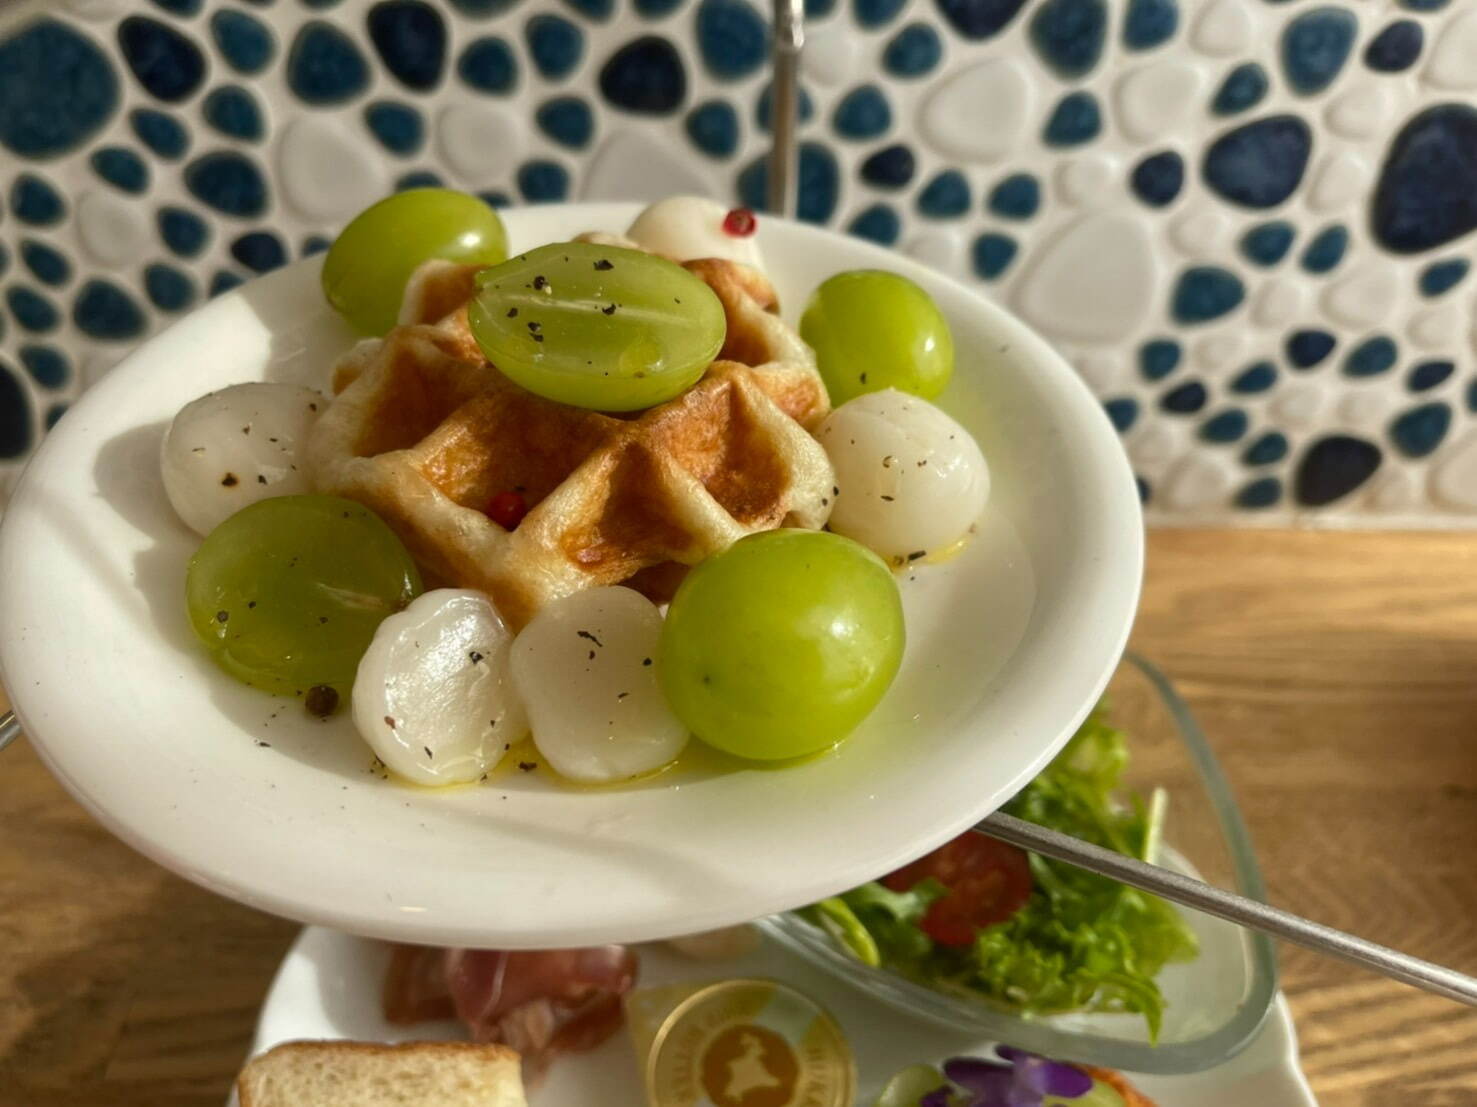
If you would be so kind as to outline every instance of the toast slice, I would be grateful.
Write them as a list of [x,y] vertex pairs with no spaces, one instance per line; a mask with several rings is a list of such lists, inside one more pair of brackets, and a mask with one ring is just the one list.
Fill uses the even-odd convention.
[[301,1041],[284,1043],[249,1061],[237,1080],[240,1107],[526,1107],[519,1055],[503,1046],[463,1043],[421,1042],[396,1045],[343,1041]]

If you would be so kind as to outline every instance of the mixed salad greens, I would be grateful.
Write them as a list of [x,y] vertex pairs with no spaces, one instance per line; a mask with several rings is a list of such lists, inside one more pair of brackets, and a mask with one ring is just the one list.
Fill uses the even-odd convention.
[[[922,859],[886,877],[806,908],[804,914],[863,962],[887,967],[941,991],[986,1000],[1029,1015],[1083,1011],[1136,1013],[1144,1017],[1151,1040],[1157,1039],[1166,1002],[1155,978],[1167,963],[1193,959],[1198,953],[1197,939],[1176,911],[1162,900],[1063,863],[1032,854],[969,832]],[[1129,756],[1124,734],[1109,724],[1100,705],[1048,767],[1003,808],[1012,815],[1148,861],[1157,853],[1165,811],[1165,793],[1156,789],[1147,801],[1134,794],[1121,801],[1116,793]]]

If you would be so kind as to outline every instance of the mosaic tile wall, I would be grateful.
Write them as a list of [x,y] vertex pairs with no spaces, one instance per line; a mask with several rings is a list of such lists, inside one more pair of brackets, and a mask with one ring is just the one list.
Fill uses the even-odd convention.
[[[1471,268],[1477,194],[1477,5],[1441,0],[1269,3],[1258,0],[808,0],[800,215],[888,244],[977,284],[1045,332],[1081,370],[1125,439],[1153,520],[1321,520],[1381,524],[1477,524],[1477,379]],[[13,0],[0,6],[0,470],[7,478],[74,397],[141,339],[204,298],[317,249],[354,212],[388,190],[437,181],[480,192],[496,203],[644,197],[690,190],[759,205],[768,114],[765,5],[743,0]]]

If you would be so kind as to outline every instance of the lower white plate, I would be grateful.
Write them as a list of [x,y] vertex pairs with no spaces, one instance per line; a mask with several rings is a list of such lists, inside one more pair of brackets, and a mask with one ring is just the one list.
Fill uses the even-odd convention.
[[[380,997],[388,951],[380,943],[317,927],[305,929],[281,965],[261,1012],[252,1053],[295,1039],[418,1040],[463,1038],[456,1023],[427,1023],[408,1028],[389,1025],[382,1019]],[[658,946],[642,947],[639,987],[742,976],[784,979],[824,1005],[839,1021],[859,1060],[858,1107],[869,1104],[889,1075],[908,1064],[987,1050],[988,1044],[902,1017],[766,941],[757,951],[737,960],[703,963],[684,958]],[[1317,1107],[1299,1066],[1295,1033],[1285,1000],[1280,995],[1257,1039],[1233,1061],[1192,1076],[1134,1076],[1134,1084],[1164,1107]],[[530,1107],[644,1107],[645,1098],[630,1041],[621,1033],[593,1052],[560,1058],[530,1097]]]

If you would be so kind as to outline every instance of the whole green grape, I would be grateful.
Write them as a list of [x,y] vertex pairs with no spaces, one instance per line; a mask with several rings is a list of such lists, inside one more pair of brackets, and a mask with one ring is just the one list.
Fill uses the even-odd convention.
[[670,261],[635,250],[582,243],[556,243],[533,250],[477,275],[479,289],[469,309],[470,328],[484,353],[505,375],[531,392],[561,402],[599,411],[627,411],[647,408],[676,396],[696,382],[720,350],[726,335],[726,315],[714,291],[699,278]]
[[907,278],[882,270],[855,270],[834,275],[816,288],[799,322],[801,336],[816,352],[819,368],[834,406],[860,395],[890,387],[930,400],[938,396],[947,385],[954,369],[954,345],[948,323],[928,293]]
[[778,530],[748,536],[689,572],[671,603],[660,643],[658,676],[673,711],[698,739],[732,754],[754,760],[790,759],[823,750],[842,740],[874,709],[898,672],[905,640],[902,606],[894,577],[880,558],[854,541],[835,534],[802,530]]
[[399,539],[377,515],[353,501],[332,496],[306,495],[264,499],[234,514],[210,532],[189,563],[186,582],[187,609],[193,630],[221,669],[245,683],[273,693],[291,695],[323,684],[347,694],[360,661],[382,619],[404,607],[422,588],[416,567]]
[[432,259],[492,266],[507,259],[507,235],[497,212],[483,201],[467,193],[441,188],[420,188],[393,194],[364,210],[344,228],[326,254],[321,275],[322,288],[330,304],[363,334],[382,335],[395,325],[406,284],[417,266]]

